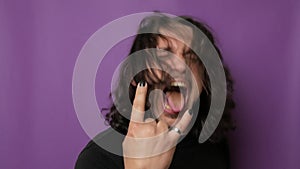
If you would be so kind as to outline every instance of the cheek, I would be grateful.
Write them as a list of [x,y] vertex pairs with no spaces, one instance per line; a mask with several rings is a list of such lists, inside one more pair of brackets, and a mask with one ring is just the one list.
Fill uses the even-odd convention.
[[203,87],[203,83],[202,79],[204,75],[204,69],[200,66],[196,64],[194,64],[190,66],[190,68],[196,81],[198,87],[199,93],[199,95],[202,91]]

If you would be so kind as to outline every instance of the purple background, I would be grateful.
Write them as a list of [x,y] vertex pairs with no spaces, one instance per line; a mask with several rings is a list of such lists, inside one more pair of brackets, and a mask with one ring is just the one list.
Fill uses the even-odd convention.
[[[195,16],[202,19],[213,28],[227,63],[231,68],[235,81],[237,108],[234,113],[238,127],[230,139],[231,147],[232,164],[234,169],[300,169],[300,141],[300,59],[299,55],[300,37],[300,5],[298,0],[250,0],[246,1],[236,0],[225,1],[217,0],[194,1],[164,0],[141,1],[143,0],[77,1],[55,0],[51,1],[37,0],[18,1],[8,0],[0,0],[0,152],[0,168],[7,169],[20,169],[47,168],[52,169],[73,168],[78,155],[89,139],[81,127],[74,110],[72,99],[72,74],[76,59],[83,45],[92,34],[102,26],[111,21],[127,14],[157,10],[179,15],[183,14]],[[111,75],[115,67],[128,50],[129,43],[124,43],[120,49],[116,48],[110,52],[99,70],[96,83],[97,96],[100,106],[109,105],[108,97]]]

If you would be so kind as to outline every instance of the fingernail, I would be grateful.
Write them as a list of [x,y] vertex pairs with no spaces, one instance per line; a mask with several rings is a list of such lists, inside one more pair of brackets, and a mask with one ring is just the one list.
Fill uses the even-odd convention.
[[142,81],[140,81],[139,85],[140,87],[144,87],[146,84],[146,82]]

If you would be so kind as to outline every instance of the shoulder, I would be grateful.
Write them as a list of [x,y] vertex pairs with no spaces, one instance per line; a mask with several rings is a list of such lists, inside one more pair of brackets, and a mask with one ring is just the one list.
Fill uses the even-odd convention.
[[[115,154],[120,153],[121,150],[122,140],[118,139],[116,139],[113,133],[113,129],[110,128],[99,134],[89,142],[81,152],[79,155],[75,165],[75,169],[88,169],[103,168],[108,169],[112,168],[116,169],[118,168],[122,168],[123,164],[123,158],[120,156]],[[111,147],[111,151],[109,147]]]
[[229,156],[228,145],[226,140],[218,142],[213,143],[208,141],[204,143],[200,144],[197,140],[193,139],[186,139],[181,142],[178,145],[175,152],[172,163],[170,168],[186,168],[186,166],[190,166],[189,168],[193,168],[192,166],[198,166],[204,168],[226,169],[230,168],[230,161]]

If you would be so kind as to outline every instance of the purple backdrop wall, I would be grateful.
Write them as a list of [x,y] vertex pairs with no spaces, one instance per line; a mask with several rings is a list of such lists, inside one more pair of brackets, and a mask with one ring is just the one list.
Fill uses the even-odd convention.
[[[231,148],[232,164],[234,169],[299,169],[300,145],[300,88],[300,59],[298,50],[300,43],[300,5],[298,0],[262,0],[242,1],[238,0],[226,1],[213,0],[189,1],[170,0],[160,1],[156,0],[144,2],[135,0],[119,1],[114,0],[106,1],[68,1],[64,0],[44,1],[10,1],[0,0],[0,7],[0,147],[0,168],[11,169],[24,168],[28,169],[37,168],[59,169],[64,168],[73,168],[78,154],[89,139],[78,122],[72,101],[72,75],[75,62],[81,48],[87,39],[99,28],[109,22],[122,16],[133,13],[157,10],[174,14],[184,14],[198,17],[210,25],[215,31],[226,62],[230,66],[236,81],[236,95],[237,107],[234,116],[237,121],[238,128],[231,136]],[[126,44],[119,51],[111,51],[100,70],[101,77],[97,77],[97,93],[100,106],[104,106],[110,103],[107,99],[112,71],[117,62],[124,56],[124,51],[128,50]]]

